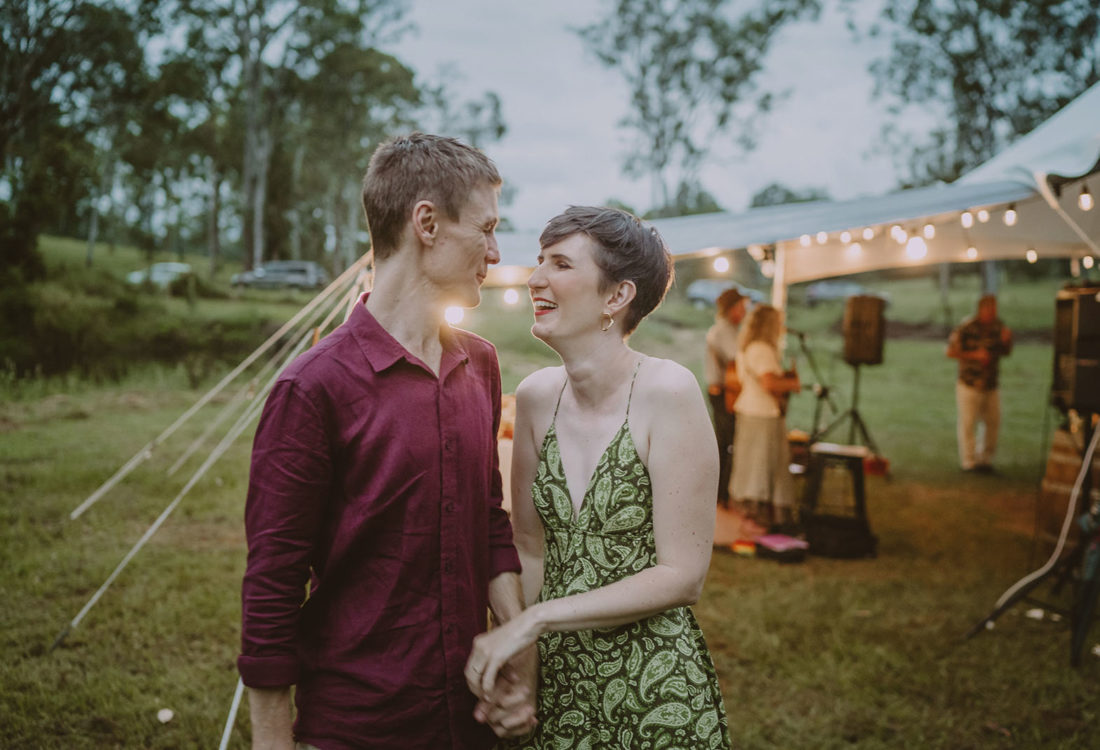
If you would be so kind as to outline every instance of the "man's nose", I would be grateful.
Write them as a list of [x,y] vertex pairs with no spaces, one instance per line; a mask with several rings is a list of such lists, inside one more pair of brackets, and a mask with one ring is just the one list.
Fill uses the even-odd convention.
[[499,263],[501,259],[498,242],[494,232],[490,236],[488,244],[488,249],[486,257],[487,263],[491,265]]

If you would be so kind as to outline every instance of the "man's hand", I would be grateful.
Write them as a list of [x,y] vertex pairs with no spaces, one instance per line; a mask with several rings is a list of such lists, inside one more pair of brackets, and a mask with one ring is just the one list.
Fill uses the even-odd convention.
[[479,701],[475,709],[474,716],[477,721],[489,724],[498,737],[504,738],[521,737],[532,731],[537,724],[536,712],[537,696],[537,649],[532,645],[499,670],[492,694]]

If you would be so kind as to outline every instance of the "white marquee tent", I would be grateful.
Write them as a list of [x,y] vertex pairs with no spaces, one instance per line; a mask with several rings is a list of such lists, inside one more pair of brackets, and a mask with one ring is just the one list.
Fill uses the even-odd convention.
[[[737,214],[725,212],[653,221],[677,259],[717,255],[747,248],[767,275],[774,276],[773,303],[785,307],[788,284],[887,268],[945,262],[973,262],[992,259],[1062,257],[1089,267],[1100,260],[1100,208],[1086,208],[1100,189],[1100,87],[1098,83],[1005,151],[952,184],[913,189],[846,201],[824,201],[760,208]],[[488,280],[492,285],[522,285],[538,251],[537,233],[499,233],[502,261]]]

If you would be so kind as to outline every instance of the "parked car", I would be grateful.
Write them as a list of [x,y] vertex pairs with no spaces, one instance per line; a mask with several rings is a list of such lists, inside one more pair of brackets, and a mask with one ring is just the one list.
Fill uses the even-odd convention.
[[126,278],[127,283],[138,285],[149,283],[160,288],[166,288],[175,281],[191,274],[192,270],[190,264],[178,262],[162,262],[154,264],[147,268],[129,273]]
[[742,295],[749,297],[754,304],[759,304],[766,301],[766,295],[761,291],[743,286],[737,283],[724,279],[705,278],[692,281],[687,287],[686,294],[688,301],[697,308],[702,308],[714,305],[718,296],[727,289],[733,287],[737,288]]
[[326,286],[330,280],[328,274],[319,264],[309,261],[269,261],[252,270],[233,275],[231,279],[231,285],[258,288],[281,288],[314,289]]
[[838,280],[825,280],[810,284],[806,289],[805,296],[806,304],[812,307],[821,302],[840,300],[845,300],[849,297],[859,295],[867,295],[880,297],[888,304],[890,299],[888,294],[872,290],[857,282]]

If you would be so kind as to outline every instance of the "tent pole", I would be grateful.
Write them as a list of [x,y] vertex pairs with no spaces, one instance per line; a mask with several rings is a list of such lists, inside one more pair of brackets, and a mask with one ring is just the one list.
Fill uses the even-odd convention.
[[772,292],[772,305],[780,310],[785,310],[787,302],[786,267],[786,250],[785,243],[777,243],[775,248],[774,263],[774,269]]
[[1033,176],[1038,191],[1051,208],[1060,216],[1075,234],[1089,247],[1093,254],[1100,255],[1100,248],[1063,209],[1050,187],[1047,173],[1035,172]]

